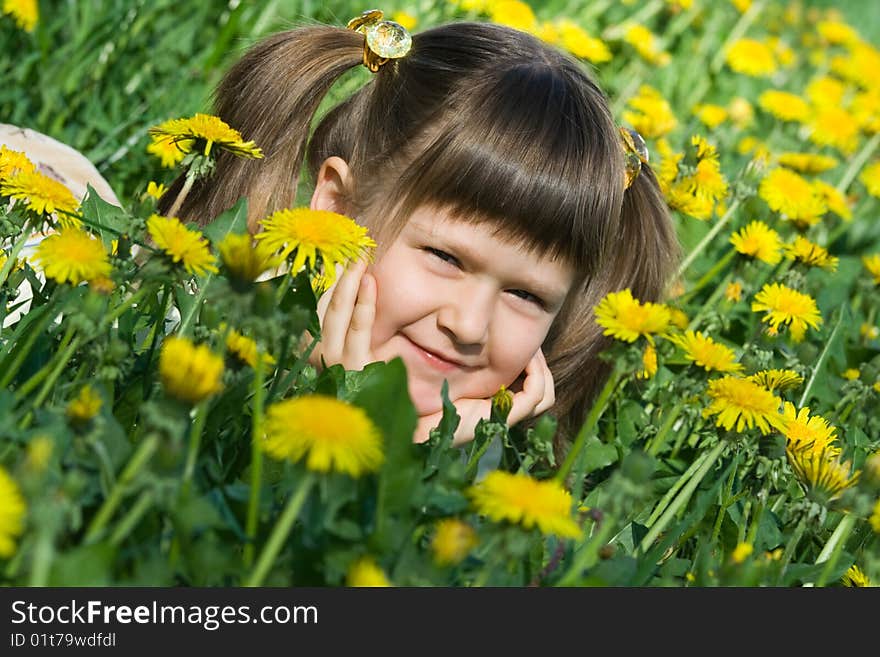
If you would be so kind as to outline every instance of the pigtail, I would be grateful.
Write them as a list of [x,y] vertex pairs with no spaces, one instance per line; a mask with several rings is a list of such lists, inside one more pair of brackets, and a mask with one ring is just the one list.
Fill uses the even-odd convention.
[[[261,148],[265,157],[261,159],[243,159],[226,152],[218,153],[214,174],[195,184],[178,212],[181,219],[204,225],[237,202],[243,195],[249,199],[248,224],[252,232],[256,231],[257,222],[275,211],[295,204],[298,182],[313,116],[332,85],[343,73],[361,64],[363,56],[363,35],[347,29],[328,26],[309,26],[275,34],[256,44],[228,71],[215,92],[214,113]],[[159,210],[164,213],[169,209],[184,181],[186,175],[181,173],[160,201]]]
[[606,247],[603,262],[596,276],[587,281],[583,289],[562,312],[560,326],[581,328],[554,336],[548,359],[558,394],[553,412],[560,421],[554,447],[558,456],[563,455],[580,428],[591,406],[610,373],[612,364],[600,359],[599,354],[611,346],[612,339],[602,334],[603,329],[595,322],[594,307],[608,293],[627,288],[641,301],[661,302],[667,295],[667,289],[681,256],[680,247],[666,202],[653,172],[648,165],[643,165],[639,175],[625,192],[619,222]]

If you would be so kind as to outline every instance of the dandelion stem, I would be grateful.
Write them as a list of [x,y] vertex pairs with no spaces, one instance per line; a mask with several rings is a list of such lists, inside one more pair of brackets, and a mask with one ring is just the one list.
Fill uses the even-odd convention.
[[112,533],[109,539],[109,543],[114,546],[118,546],[125,538],[137,525],[140,520],[153,503],[154,499],[154,493],[150,490],[144,490],[135,503],[131,508],[121,519]]
[[130,308],[137,304],[148,294],[152,292],[155,288],[151,287],[141,287],[111,311],[106,314],[103,319],[103,325],[106,326],[110,325],[120,317]]
[[54,556],[54,542],[52,534],[46,527],[39,531],[34,551],[30,579],[28,585],[30,587],[42,587],[47,585],[51,568],[51,563]]
[[[48,376],[53,367],[53,362],[50,361],[21,385],[17,392],[19,399],[23,399],[25,397]],[[70,323],[55,352],[66,350],[75,332],[74,324]]]
[[273,564],[297,517],[305,501],[314,481],[314,475],[308,471],[302,479],[298,488],[288,501],[257,561],[256,567],[243,586],[256,587],[261,585]]
[[182,318],[177,332],[179,336],[187,336],[190,329],[190,326],[199,312],[200,307],[204,300],[208,286],[214,274],[207,274],[203,283],[199,288],[195,299]]
[[97,538],[121,501],[124,494],[129,485],[152,456],[159,444],[159,437],[157,433],[152,433],[143,438],[137,449],[130,459],[114,485],[110,494],[99,509],[86,531],[84,542],[89,543]]
[[798,403],[798,408],[802,408],[807,401],[819,374],[823,369],[825,362],[828,358],[830,353],[831,347],[834,343],[838,332],[842,324],[845,313],[841,311],[829,338],[825,341],[825,345],[816,363],[809,380]]
[[[845,513],[826,544],[821,551],[816,560],[816,564],[827,563],[814,584],[817,586],[823,587],[836,564],[843,549],[843,547],[856,522],[856,517],[850,513]],[[813,583],[805,583],[804,586],[813,586]]]
[[720,440],[709,453],[693,476],[682,489],[660,518],[658,522],[651,527],[638,547],[640,551],[645,552],[678,512],[689,500],[693,493],[711,468],[726,449],[728,445],[726,441]]
[[[714,279],[718,273],[722,271],[733,259],[736,254],[736,250],[732,247],[725,256],[724,256],[704,275],[700,279],[682,298],[683,303],[691,299],[699,291]],[[721,284],[717,287],[723,290],[726,288],[726,283]]]
[[679,401],[671,410],[667,412],[666,416],[658,432],[651,440],[646,450],[649,455],[656,456],[660,449],[664,444],[671,428],[683,409],[683,404]]
[[28,231],[23,229],[17,240],[13,244],[12,248],[0,271],[0,287],[2,287],[17,261],[20,253],[31,235]]
[[182,498],[186,496],[189,491],[200,446],[202,436],[207,417],[207,412],[210,401],[207,399],[199,403],[196,409],[195,417],[191,429],[188,450],[183,475],[183,479],[180,494]]
[[166,214],[167,217],[176,217],[179,210],[190,191],[196,179],[196,175],[192,168],[188,170],[183,186]]
[[719,537],[722,523],[727,510],[740,496],[738,495],[732,495],[732,491],[736,476],[738,463],[735,463],[731,470],[730,476],[728,480],[726,490],[721,502],[713,529],[712,535],[710,543],[715,543]]
[[33,325],[27,328],[27,336],[22,343],[15,342],[14,358],[7,366],[5,360],[0,363],[0,371],[4,372],[0,380],[0,389],[6,389],[14,378],[30,353],[38,338],[42,336],[50,322],[54,321],[54,316],[51,310],[55,307],[54,299],[43,306],[31,311]]
[[674,279],[679,279],[693,262],[712,241],[716,236],[727,224],[733,216],[735,211],[741,202],[739,198],[735,198],[725,213],[719,220],[680,264],[676,272]]
[[778,580],[777,585],[781,585],[783,576],[806,529],[807,520],[807,516],[803,515],[786,545],[786,546],[780,561]]
[[[870,157],[880,144],[880,133],[875,133],[865,144],[861,150],[851,161],[836,187],[838,191],[844,193]],[[844,227],[849,224],[843,224]]]
[[644,526],[651,527],[657,519],[667,507],[669,503],[699,468],[707,457],[708,453],[704,452],[697,457],[675,483],[667,492],[655,508],[651,515],[646,522]]
[[260,446],[264,412],[264,392],[263,381],[264,359],[258,354],[254,368],[251,434],[251,449],[250,488],[246,521],[246,532],[247,542],[244,547],[243,558],[245,566],[249,568],[253,565],[256,535],[258,526],[258,516],[261,491],[263,452]]
[[621,369],[616,363],[597,399],[593,405],[587,418],[579,431],[573,444],[566,456],[555,477],[556,481],[561,483],[565,481],[587,440],[593,433],[600,417],[607,406],[612,394],[623,377]]
[[591,567],[597,562],[599,550],[608,543],[608,539],[617,526],[616,518],[610,515],[604,515],[597,529],[586,543],[575,554],[571,565],[558,582],[557,586],[577,586],[579,578],[586,569]]
[[68,345],[64,352],[60,356],[56,364],[44,383],[42,388],[34,400],[33,407],[40,406],[52,390],[52,388],[76,350],[80,345],[82,341],[81,336],[76,336]]

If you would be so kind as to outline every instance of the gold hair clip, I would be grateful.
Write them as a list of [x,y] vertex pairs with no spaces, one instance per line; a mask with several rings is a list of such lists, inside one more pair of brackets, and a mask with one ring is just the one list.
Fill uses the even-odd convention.
[[407,54],[411,47],[412,39],[408,31],[401,25],[393,21],[383,20],[384,15],[382,11],[374,9],[363,12],[360,16],[348,21],[347,28],[364,34],[365,38],[363,58],[363,64],[372,72],[377,72],[379,67],[391,59],[400,58]]
[[641,171],[642,164],[648,164],[649,160],[649,154],[646,143],[638,132],[630,128],[624,127],[620,127],[619,129],[624,150],[625,158],[625,182],[624,189],[628,189],[632,184]]

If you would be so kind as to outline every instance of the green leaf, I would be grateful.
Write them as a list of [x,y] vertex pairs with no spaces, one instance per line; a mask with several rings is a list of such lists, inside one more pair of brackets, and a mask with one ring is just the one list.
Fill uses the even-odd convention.
[[218,216],[210,223],[204,227],[203,232],[215,246],[219,243],[229,234],[244,234],[248,233],[247,218],[248,207],[246,198],[242,197],[230,208]]
[[116,239],[121,235],[131,231],[131,220],[128,214],[123,209],[104,200],[90,184],[87,187],[87,194],[80,207],[86,225],[94,227],[100,235],[104,246],[109,248],[112,240]]
[[585,476],[590,473],[601,468],[609,466],[618,460],[618,449],[613,445],[605,444],[597,436],[591,436],[586,439],[583,450],[583,457],[585,464],[583,473]]

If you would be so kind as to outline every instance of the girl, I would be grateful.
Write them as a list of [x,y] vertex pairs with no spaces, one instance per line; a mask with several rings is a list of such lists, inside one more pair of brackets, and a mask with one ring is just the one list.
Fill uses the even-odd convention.
[[[558,446],[577,431],[609,368],[597,355],[609,345],[593,317],[593,306],[607,293],[628,287],[642,301],[661,298],[679,251],[666,205],[646,158],[614,123],[606,97],[586,74],[583,65],[527,33],[490,23],[451,23],[415,34],[405,55],[390,57],[365,43],[363,31],[321,25],[296,28],[269,37],[249,49],[228,72],[216,91],[215,113],[263,149],[264,159],[244,160],[222,153],[213,176],[196,183],[177,215],[183,220],[207,222],[246,195],[252,231],[271,212],[296,205],[298,175],[304,163],[312,184],[311,207],[347,214],[369,228],[379,247],[371,264],[355,263],[319,301],[323,338],[314,361],[357,369],[372,361],[401,357],[407,367],[409,391],[421,419],[415,440],[424,440],[441,415],[441,385],[445,379],[461,419],[455,442],[470,440],[478,418],[489,416],[491,396],[503,385],[515,392],[510,425],[549,411],[559,419]],[[327,111],[312,131],[313,118],[326,93],[342,74],[363,64],[374,72],[365,86]],[[164,197],[159,210],[166,211],[183,183],[181,176]]]

